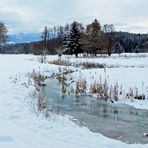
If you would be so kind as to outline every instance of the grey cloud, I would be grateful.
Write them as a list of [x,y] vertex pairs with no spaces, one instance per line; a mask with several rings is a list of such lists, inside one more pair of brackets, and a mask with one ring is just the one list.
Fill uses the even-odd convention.
[[41,0],[1,0],[0,7],[0,19],[4,20],[7,24],[11,31],[16,32],[34,32],[38,31],[38,29],[42,28],[46,25],[55,25],[64,24],[73,20],[82,21],[83,23],[87,23],[91,21],[95,18],[99,19],[102,24],[108,23],[112,23],[116,25],[118,29],[122,29],[126,31],[132,31],[147,32],[148,29],[144,23],[147,21],[148,15],[148,10],[147,8],[148,4],[148,0]]

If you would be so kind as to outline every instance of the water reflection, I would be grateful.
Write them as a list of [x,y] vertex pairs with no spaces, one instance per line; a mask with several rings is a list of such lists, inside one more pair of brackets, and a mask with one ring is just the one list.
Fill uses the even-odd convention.
[[[53,111],[58,114],[68,114],[73,116],[78,119],[80,124],[86,126],[91,130],[95,132],[100,132],[105,135],[109,137],[113,137],[115,134],[124,138],[119,139],[123,141],[128,141],[131,143],[139,142],[140,143],[148,143],[148,138],[142,138],[142,134],[145,132],[148,132],[148,111],[146,110],[142,110],[136,109],[130,106],[122,104],[117,104],[107,103],[103,101],[95,99],[95,98],[83,96],[77,98],[74,94],[70,94],[66,92],[67,88],[62,87],[62,93],[60,87],[57,81],[55,80],[50,80],[47,84],[47,86],[42,89],[42,93],[44,93],[49,99],[49,103],[50,101],[53,105],[54,103]],[[117,127],[121,127],[120,129]]]

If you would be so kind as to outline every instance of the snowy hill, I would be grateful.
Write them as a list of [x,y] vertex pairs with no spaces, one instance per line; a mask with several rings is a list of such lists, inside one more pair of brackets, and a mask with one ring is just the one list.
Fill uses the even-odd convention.
[[30,33],[26,34],[18,33],[20,34],[16,34],[8,35],[8,43],[15,43],[13,44],[18,43],[28,43],[36,41],[40,41],[41,39],[41,33]]

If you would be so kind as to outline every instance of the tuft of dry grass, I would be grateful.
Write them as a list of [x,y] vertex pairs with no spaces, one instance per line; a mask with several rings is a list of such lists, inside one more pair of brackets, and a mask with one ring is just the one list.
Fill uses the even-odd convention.
[[45,82],[46,77],[39,72],[36,72],[34,69],[31,75],[32,80],[33,79],[35,86],[36,87],[43,86],[44,84],[44,80]]
[[105,64],[101,64],[92,62],[74,62],[72,63],[69,61],[58,59],[59,60],[54,60],[48,63],[51,64],[62,66],[72,66],[77,67],[75,68],[81,67],[85,69],[100,68],[104,68],[107,66]]
[[49,117],[52,110],[53,110],[53,106],[49,106],[51,105],[49,101],[41,92],[42,91],[38,91],[37,90],[33,91],[30,95],[32,99],[33,97],[32,103],[31,103],[33,107],[34,111],[38,116],[40,112],[41,113],[44,115],[46,116],[44,117]]
[[57,79],[61,85],[62,84],[65,83],[67,81],[67,77],[64,75],[59,75],[58,74]]
[[74,63],[73,65],[76,67],[81,67],[85,69],[99,68],[104,68],[107,66],[104,64],[102,64],[90,62],[82,62],[78,63]]
[[109,86],[106,79],[105,78],[104,82],[100,76],[100,80],[98,83],[95,79],[90,86],[90,88],[88,88],[87,83],[88,82],[84,79],[78,79],[80,80],[76,82],[76,84],[75,91],[74,91],[76,95],[84,95],[88,94],[88,90],[89,91],[89,95],[95,96],[94,95],[99,99],[105,100],[106,101],[111,100],[118,101],[119,97],[119,94],[122,90],[119,89],[119,86],[117,82],[116,82],[113,87],[112,84],[109,88]]
[[80,95],[85,94],[86,94],[87,88],[87,81],[83,79],[79,80],[81,81],[76,82],[76,86],[75,91],[76,95],[82,94]]
[[129,88],[129,90],[127,94],[126,93],[126,98],[129,99],[133,100],[134,99],[141,100],[145,100],[146,98],[144,94],[139,94],[138,88],[136,86],[133,90],[133,88]]
[[47,63],[52,64],[62,66],[71,66],[70,62],[69,62],[65,60],[57,59],[59,60],[54,60],[50,62]]
[[34,92],[31,95],[32,98],[34,98],[34,104],[33,102],[34,108],[34,110],[36,113],[37,114],[41,112],[42,113],[46,116],[44,117],[48,117],[50,112],[52,111],[52,107],[51,109],[50,104],[47,98],[43,95],[41,90],[40,87],[45,85],[44,82],[46,78],[47,77],[43,76],[40,72],[33,71],[31,74],[30,78],[33,80],[35,88],[36,88]]

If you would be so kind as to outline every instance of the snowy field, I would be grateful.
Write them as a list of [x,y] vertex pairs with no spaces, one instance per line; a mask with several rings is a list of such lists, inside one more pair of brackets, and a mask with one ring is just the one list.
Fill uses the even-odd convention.
[[[63,116],[59,116],[52,114],[50,118],[46,119],[42,115],[38,116],[35,114],[30,106],[29,101],[31,99],[29,93],[34,89],[33,86],[27,87],[21,84],[27,83],[28,78],[28,73],[32,73],[33,70],[39,71],[48,75],[49,76],[53,73],[59,73],[59,66],[55,65],[48,64],[42,64],[38,62],[38,57],[31,55],[0,55],[0,67],[1,71],[0,78],[0,148],[66,148],[126,148],[147,148],[148,145],[135,144],[129,145],[119,141],[111,139],[105,137],[100,134],[92,133],[88,129],[84,127],[80,127],[74,123],[70,119],[73,117]],[[122,84],[125,91],[130,87],[138,87],[141,93],[147,93],[148,81],[147,72],[148,74],[148,55],[137,56],[137,55],[122,55],[121,54],[119,58],[116,54],[109,58],[105,57],[95,58],[88,59],[91,61],[101,63],[108,65],[117,65],[121,67],[115,68],[106,69],[107,78],[110,84],[114,83],[117,81]],[[100,75],[104,76],[104,69],[96,69],[82,70],[78,67],[78,71],[72,74],[74,79],[78,81],[80,70],[82,76],[87,78],[88,81],[91,82],[91,76],[95,77],[95,79],[99,79]],[[121,97],[120,103],[125,103],[130,104],[138,108],[144,108],[148,109],[148,100],[142,101],[136,101],[132,102]],[[89,60],[85,58],[76,58],[72,57],[68,59],[72,62],[87,61]],[[51,61],[58,58],[57,56],[49,56],[46,60]],[[62,58],[67,60],[67,57],[62,57]],[[74,70],[74,67],[69,67]]]
[[[78,63],[76,64],[85,62],[90,63],[97,63],[105,65],[107,67],[111,67],[113,68],[99,69],[87,69],[81,70],[83,69],[79,68],[78,71],[73,73],[72,77],[75,81],[76,82],[80,80],[81,79],[85,79],[87,82],[88,88],[94,81],[99,81],[101,76],[102,81],[106,80],[104,79],[106,78],[108,85],[111,86],[115,85],[115,83],[118,83],[119,87],[122,86],[122,94],[123,95],[119,96],[119,100],[118,103],[125,103],[141,109],[148,109],[148,79],[147,75],[148,71],[148,54],[144,54],[138,53],[140,54],[132,54],[134,53],[130,54],[112,55],[111,57],[105,56],[99,56],[96,58],[93,57],[88,59],[89,58],[85,58],[81,57],[79,58],[64,56],[63,55],[62,60],[67,61],[68,61],[73,64]],[[134,89],[133,90],[133,91],[137,88],[139,96],[144,94],[146,98],[146,100],[142,101],[141,101],[134,99],[126,99],[126,94],[129,93],[130,88]],[[54,59],[58,59],[58,57],[56,56],[51,56],[53,57],[49,57],[48,61],[53,61]]]

